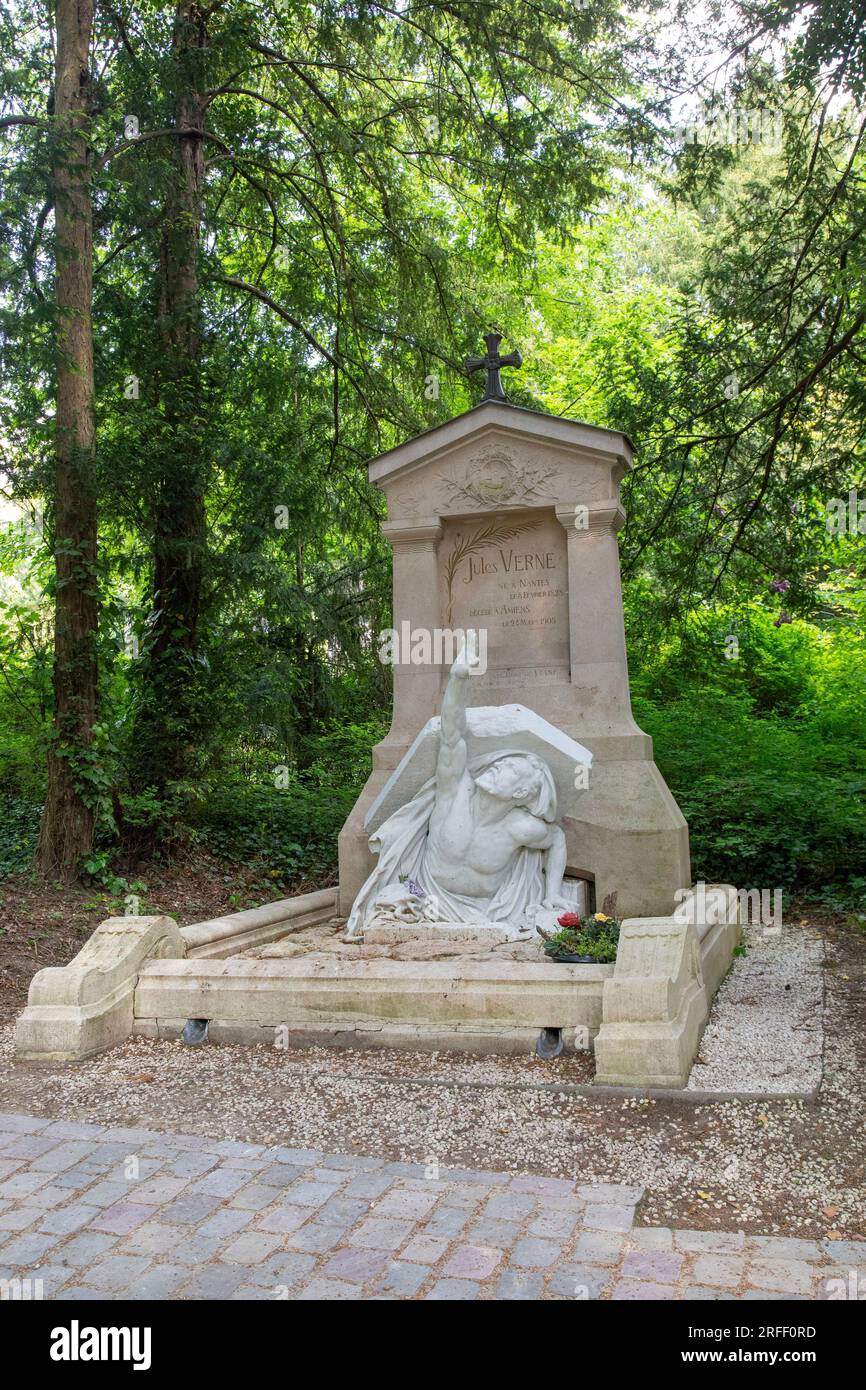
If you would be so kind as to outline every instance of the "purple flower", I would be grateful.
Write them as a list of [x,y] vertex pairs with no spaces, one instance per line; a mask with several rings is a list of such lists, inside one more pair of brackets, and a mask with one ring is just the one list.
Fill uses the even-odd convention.
[[773,625],[777,628],[784,624],[789,624],[793,621],[791,615],[784,611],[779,614]]
[[423,888],[419,883],[410,878],[407,885],[409,892],[418,897],[422,897],[426,896],[425,890]]
[[774,593],[784,594],[791,587],[790,582],[784,579],[778,579],[771,582],[769,587]]

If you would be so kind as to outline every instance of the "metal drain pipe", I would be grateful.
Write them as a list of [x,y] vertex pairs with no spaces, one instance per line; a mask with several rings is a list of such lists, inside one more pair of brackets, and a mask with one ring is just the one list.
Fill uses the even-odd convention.
[[535,1049],[537,1056],[544,1060],[552,1060],[562,1053],[564,1047],[563,1028],[547,1027],[541,1030],[537,1040]]
[[182,1040],[186,1045],[193,1046],[201,1045],[207,1041],[208,1035],[209,1019],[189,1018],[182,1031]]

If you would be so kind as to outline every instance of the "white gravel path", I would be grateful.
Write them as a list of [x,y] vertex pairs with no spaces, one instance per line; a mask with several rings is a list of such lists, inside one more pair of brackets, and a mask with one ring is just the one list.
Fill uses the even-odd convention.
[[744,932],[745,955],[737,958],[718,991],[688,1085],[689,1090],[748,1095],[812,1096],[821,1082],[823,1049],[824,945],[818,934],[803,928],[783,927],[777,936],[760,927],[749,927]]

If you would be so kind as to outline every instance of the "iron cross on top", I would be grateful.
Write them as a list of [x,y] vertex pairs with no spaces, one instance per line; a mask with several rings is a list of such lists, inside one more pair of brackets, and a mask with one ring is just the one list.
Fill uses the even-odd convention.
[[505,366],[522,367],[523,358],[518,349],[507,356],[500,356],[498,349],[502,339],[502,334],[491,332],[484,336],[488,354],[484,357],[475,356],[467,358],[465,364],[467,371],[472,372],[483,369],[488,373],[483,400],[506,400],[500,376],[500,369]]

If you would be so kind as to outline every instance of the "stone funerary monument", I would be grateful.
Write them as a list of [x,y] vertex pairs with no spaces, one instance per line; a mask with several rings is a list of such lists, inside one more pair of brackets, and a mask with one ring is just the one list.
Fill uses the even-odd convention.
[[[589,777],[575,777],[575,759],[526,734],[525,747],[550,761],[556,778],[559,814],[567,839],[567,876],[588,882],[588,908],[616,892],[618,917],[670,913],[676,891],[691,884],[687,825],[653,761],[651,739],[637,727],[631,711],[624,631],[617,533],[625,519],[618,486],[632,464],[633,447],[625,435],[506,403],[494,375],[483,403],[371,461],[370,478],[386,495],[388,516],[382,527],[393,550],[393,625],[397,636],[392,725],[373,753],[373,771],[340,837],[340,908],[346,916],[375,863],[368,839],[433,771],[434,748],[410,750],[428,721],[438,715],[448,673],[446,662],[412,661],[412,642],[422,651],[424,633],[478,628],[486,646],[484,669],[470,678],[471,706],[521,705],[593,755]],[[491,357],[495,360],[497,339],[490,335]]]

